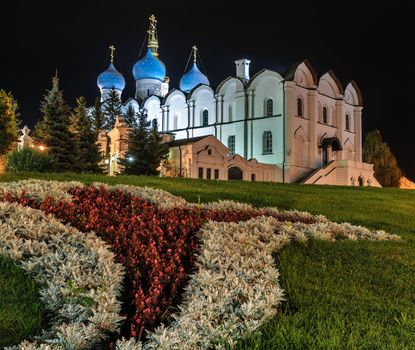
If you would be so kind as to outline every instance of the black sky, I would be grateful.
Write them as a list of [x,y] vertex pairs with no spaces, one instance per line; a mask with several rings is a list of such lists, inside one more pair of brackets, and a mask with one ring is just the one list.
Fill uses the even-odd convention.
[[299,60],[307,57],[320,75],[331,68],[343,83],[354,79],[362,90],[364,101],[363,127],[365,132],[378,128],[395,152],[401,165],[411,178],[415,178],[415,163],[413,155],[415,148],[413,95],[415,87],[415,68],[412,52],[413,48],[414,20],[408,1],[393,1],[386,3],[361,1],[241,1],[150,1],[38,0],[8,0],[0,4],[0,88],[10,90],[19,101],[23,122],[31,127],[39,116],[40,99],[49,86],[51,77],[57,68],[67,102],[73,106],[76,96],[84,95],[91,105],[98,93],[96,78],[109,64],[108,45],[113,44],[117,47],[116,66],[123,74],[127,82],[124,98],[134,95],[134,82],[131,70],[136,61],[148,26],[148,18],[153,12],[159,19],[160,57],[167,67],[167,72],[171,79],[171,87],[176,87],[185,67],[192,45],[197,43],[208,77],[214,87],[227,76],[235,74],[234,60],[245,57],[252,60],[251,75],[262,68],[281,70]]

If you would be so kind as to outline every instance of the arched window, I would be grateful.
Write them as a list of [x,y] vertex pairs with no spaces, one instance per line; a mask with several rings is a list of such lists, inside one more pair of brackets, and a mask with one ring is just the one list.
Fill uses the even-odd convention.
[[303,102],[301,98],[298,98],[297,101],[297,116],[302,117],[303,117]]
[[345,129],[346,131],[350,131],[350,116],[351,115],[347,114],[345,116]]
[[323,107],[322,114],[322,121],[325,125],[326,124],[328,123],[328,112],[327,107]]
[[228,111],[228,121],[231,122],[233,121],[233,111],[232,104],[229,104]]
[[209,114],[208,110],[204,110],[202,114],[202,126],[208,126],[209,124]]
[[270,131],[265,131],[263,134],[263,154],[272,154],[273,149],[272,148],[272,132]]
[[271,99],[267,99],[265,105],[265,116],[269,117],[273,116],[273,100]]

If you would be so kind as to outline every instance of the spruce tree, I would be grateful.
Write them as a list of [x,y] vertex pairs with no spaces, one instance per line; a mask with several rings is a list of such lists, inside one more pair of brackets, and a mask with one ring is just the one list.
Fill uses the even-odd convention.
[[122,115],[122,104],[118,93],[113,87],[109,93],[108,98],[103,103],[103,108],[104,118],[103,127],[107,132],[114,128],[116,117]]
[[138,123],[137,127],[132,129],[129,136],[128,146],[128,150],[120,162],[123,170],[123,174],[130,175],[147,175],[148,169],[148,160],[150,152],[149,149],[149,133],[150,123],[147,119],[147,115],[144,113],[138,115]]
[[134,109],[131,105],[129,105],[124,115],[124,119],[128,126],[132,128],[135,127],[137,127],[137,114]]
[[158,130],[158,126],[157,119],[154,119],[153,121],[151,130],[149,134],[148,148],[149,148],[148,164],[148,168],[147,175],[160,175],[160,164],[166,160],[168,156],[169,150],[168,146],[164,143],[162,143],[162,138]]
[[46,144],[48,154],[52,157],[52,170],[59,172],[71,171],[75,170],[75,153],[76,153],[74,136],[70,129],[70,109],[66,104],[64,100],[63,93],[59,88],[59,79],[56,75],[52,80],[52,89],[47,91],[41,104],[42,119],[38,124],[36,128],[36,141]]
[[104,118],[105,118],[104,114],[102,110],[102,105],[99,97],[97,97],[95,101],[95,103],[94,107],[92,111],[92,116],[94,129],[98,131],[102,129],[103,129],[104,123]]
[[400,178],[402,177],[402,172],[400,169],[396,158],[388,144],[384,143],[381,134],[379,130],[374,130],[366,135],[363,147],[363,161],[374,165],[375,177],[383,187],[398,187]]
[[72,115],[73,125],[75,136],[77,152],[76,163],[78,169],[77,170],[81,172],[92,173],[101,173],[102,170],[99,164],[101,160],[99,149],[99,145],[97,144],[98,132],[94,127],[92,122],[88,115],[85,98],[80,96],[77,100],[77,106]]
[[19,123],[18,118],[18,105],[11,94],[12,93],[7,93],[3,90],[0,90],[0,156],[5,154],[12,149],[14,144],[18,141],[18,127]]

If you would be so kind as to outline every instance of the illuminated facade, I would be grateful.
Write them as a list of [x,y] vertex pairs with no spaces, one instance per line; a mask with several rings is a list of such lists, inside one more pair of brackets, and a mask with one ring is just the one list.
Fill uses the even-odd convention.
[[[363,102],[360,90],[354,81],[343,86],[331,70],[319,77],[307,59],[297,63],[282,73],[264,68],[251,77],[248,59],[237,59],[235,76],[227,77],[214,90],[210,85],[208,78],[199,70],[197,50],[194,46],[193,66],[180,80],[180,89],[170,89],[165,66],[160,60],[158,50],[157,21],[153,15],[150,20],[148,51],[134,66],[133,73],[136,83],[135,98],[131,98],[123,105],[126,110],[130,105],[138,113],[147,113],[149,120],[157,120],[161,132],[171,134],[178,140],[212,135],[227,147],[230,156],[236,154],[247,160],[254,159],[258,162],[272,165],[278,168],[274,181],[364,186],[380,186],[373,176],[373,165],[362,163],[362,116]],[[97,79],[104,104],[108,89],[115,88],[121,97],[125,84],[124,77],[119,73],[111,79]],[[250,179],[252,174],[244,174],[243,179]],[[111,61],[110,74],[115,69]]]

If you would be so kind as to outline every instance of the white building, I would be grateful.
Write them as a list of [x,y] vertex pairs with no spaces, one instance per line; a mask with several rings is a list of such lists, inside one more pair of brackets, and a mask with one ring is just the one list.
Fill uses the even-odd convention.
[[[254,159],[260,163],[275,165],[280,170],[275,181],[347,185],[380,186],[373,176],[373,165],[362,163],[362,116],[363,102],[361,92],[354,81],[343,86],[331,70],[319,77],[308,60],[295,63],[283,74],[265,68],[250,77],[249,59],[237,59],[235,76],[226,78],[214,90],[209,84],[209,80],[199,69],[197,63],[197,50],[194,46],[194,66],[181,78],[180,89],[170,89],[165,66],[158,57],[157,22],[153,15],[150,21],[148,52],[134,65],[133,74],[136,81],[136,95],[125,103],[125,109],[130,105],[139,113],[147,113],[149,120],[157,120],[161,132],[174,134],[176,140],[213,135],[228,148],[230,155],[238,154],[247,160]],[[110,88],[115,88],[121,96],[126,81],[111,63],[110,67],[98,78],[103,103]]]

